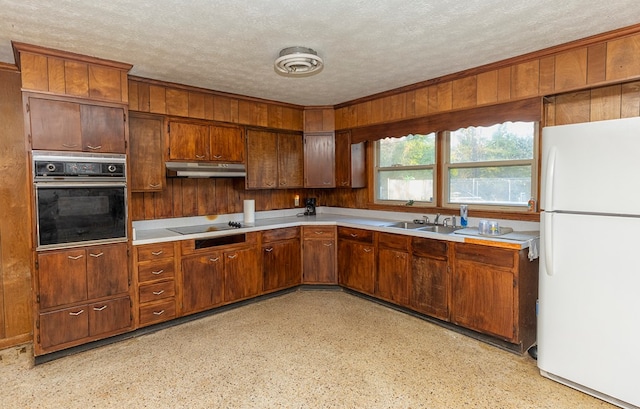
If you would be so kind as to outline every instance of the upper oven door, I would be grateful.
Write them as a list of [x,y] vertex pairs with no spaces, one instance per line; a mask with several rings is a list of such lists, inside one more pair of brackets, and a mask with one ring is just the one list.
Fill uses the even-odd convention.
[[127,216],[126,183],[35,183],[35,190],[37,221],[37,250],[61,247],[122,241],[127,241]]

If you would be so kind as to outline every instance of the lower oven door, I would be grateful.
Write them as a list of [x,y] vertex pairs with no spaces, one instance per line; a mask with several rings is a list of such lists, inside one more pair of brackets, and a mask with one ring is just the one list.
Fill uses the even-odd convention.
[[37,250],[68,246],[121,241],[127,241],[127,214],[126,183],[103,183],[61,183],[43,182],[35,184],[35,190],[37,221]]

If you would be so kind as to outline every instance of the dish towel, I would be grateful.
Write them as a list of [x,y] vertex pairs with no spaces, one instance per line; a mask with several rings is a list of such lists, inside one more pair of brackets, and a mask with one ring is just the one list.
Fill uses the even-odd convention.
[[528,257],[531,262],[539,257],[539,238],[533,238],[529,240],[528,241],[529,247]]

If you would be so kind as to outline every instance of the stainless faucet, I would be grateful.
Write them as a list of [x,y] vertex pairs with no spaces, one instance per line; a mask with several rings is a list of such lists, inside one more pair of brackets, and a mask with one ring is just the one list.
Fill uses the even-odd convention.
[[426,215],[423,216],[423,217],[425,221],[425,224],[429,224],[429,217]]
[[443,219],[443,226],[446,227],[448,226],[448,222],[452,219],[449,217],[447,217]]
[[440,213],[437,213],[434,220],[434,224],[437,225],[440,217]]

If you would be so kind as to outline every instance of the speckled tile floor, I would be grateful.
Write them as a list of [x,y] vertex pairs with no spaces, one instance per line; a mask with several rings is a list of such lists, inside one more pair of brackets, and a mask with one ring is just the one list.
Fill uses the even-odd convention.
[[0,369],[3,408],[339,408],[614,408],[606,403],[541,377],[532,358],[518,356],[416,318],[343,292],[333,291],[298,291],[231,310],[185,324],[31,367],[26,354],[16,349],[3,351]]

